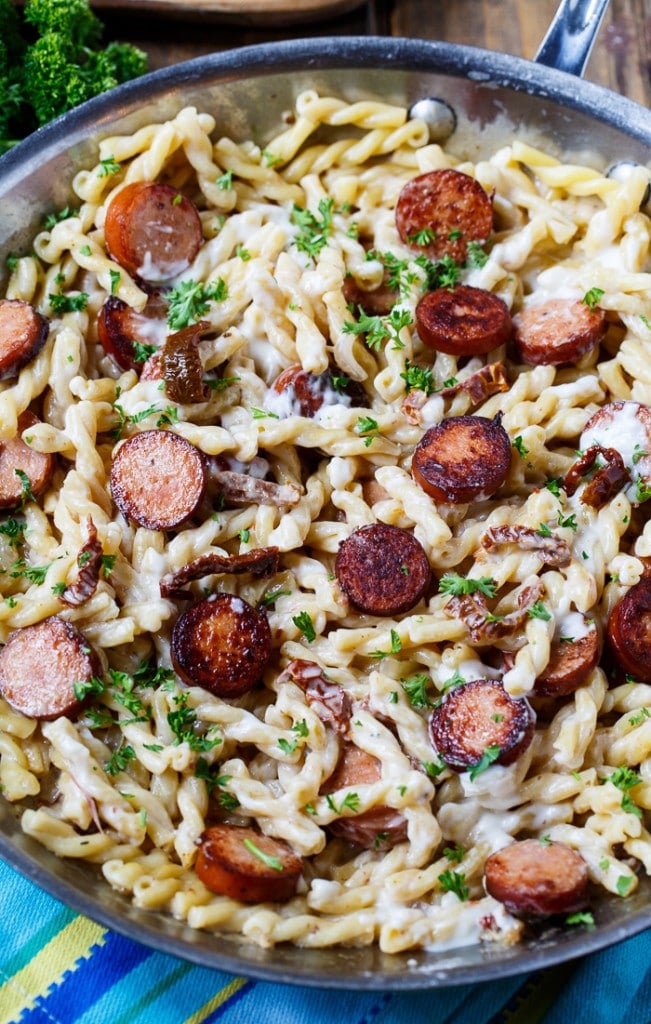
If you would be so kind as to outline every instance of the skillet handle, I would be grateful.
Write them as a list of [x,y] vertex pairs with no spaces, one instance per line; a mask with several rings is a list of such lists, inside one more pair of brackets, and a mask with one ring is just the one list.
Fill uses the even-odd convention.
[[561,0],[555,16],[545,37],[534,59],[538,63],[577,75],[582,76],[604,15],[608,6],[609,0]]

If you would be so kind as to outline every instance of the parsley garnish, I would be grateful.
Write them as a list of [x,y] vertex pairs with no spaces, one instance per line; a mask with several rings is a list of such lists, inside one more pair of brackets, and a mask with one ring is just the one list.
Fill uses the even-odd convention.
[[220,278],[212,284],[206,284],[192,280],[182,281],[168,293],[168,326],[174,331],[178,331],[189,325],[198,321],[208,311],[210,300],[221,301],[227,299],[227,288],[224,279]]
[[74,295],[67,295],[59,293],[48,294],[48,299],[53,312],[59,314],[82,311],[86,308],[89,297],[84,291]]
[[128,765],[136,756],[135,750],[129,745],[125,745],[113,752],[110,758],[104,765],[105,772],[111,776],[115,776],[125,769]]
[[360,799],[357,793],[353,792],[349,792],[343,800],[338,809],[337,808],[333,798],[330,795],[326,795],[326,800],[331,810],[340,815],[346,808],[354,812],[359,808]]
[[410,704],[414,707],[432,707],[433,703],[430,699],[427,692],[431,680],[429,676],[423,673],[418,673],[401,680],[402,687],[409,700]]
[[277,871],[283,871],[284,869],[282,864],[279,858],[265,853],[251,840],[248,838],[244,838],[243,843],[247,850],[260,860],[267,866]]
[[439,592],[455,596],[460,596],[479,592],[488,597],[494,597],[496,593],[497,585],[496,581],[492,577],[466,578],[454,573],[446,573],[441,578],[439,582]]
[[315,259],[326,244],[332,231],[332,216],[334,204],[334,200],[329,198],[319,200],[318,209],[320,217],[314,214],[310,210],[294,205],[290,221],[300,229],[294,239],[294,243],[298,250]]
[[470,892],[469,888],[465,883],[465,875],[447,868],[443,873],[438,876],[438,880],[442,890],[445,892],[453,892],[461,902],[466,901],[469,897]]
[[373,440],[379,433],[379,427],[377,421],[370,417],[360,417],[357,422],[355,429],[356,433],[364,439],[364,446],[369,448]]
[[297,615],[292,617],[293,622],[303,635],[307,642],[311,642],[315,640],[316,636],[316,632],[314,628],[313,622],[311,617],[307,611],[302,611]]
[[98,177],[106,177],[116,175],[121,169],[121,164],[115,160],[113,156],[111,155],[100,161],[98,173]]
[[485,749],[479,762],[470,768],[469,773],[470,780],[474,781],[477,776],[482,773],[497,760],[501,752],[501,747],[497,744],[493,744],[485,748]]
[[603,295],[605,290],[597,287],[593,287],[587,291],[582,300],[582,302],[588,306],[592,310],[594,310],[597,304]]
[[399,652],[402,648],[402,642],[399,635],[395,629],[390,629],[391,642],[390,651],[382,651],[378,650],[372,653],[372,657],[381,660]]
[[437,389],[433,379],[433,372],[431,367],[423,367],[410,363],[409,359],[405,360],[405,370],[399,375],[406,383],[405,391],[408,393],[413,390],[419,390],[428,395],[434,393]]
[[642,814],[641,810],[633,800],[628,791],[642,782],[642,777],[632,769],[626,766],[619,766],[608,778],[623,794],[621,802],[621,806],[624,811],[635,815],[641,818]]
[[551,620],[552,616],[541,601],[538,601],[528,609],[528,613],[529,617],[547,621]]

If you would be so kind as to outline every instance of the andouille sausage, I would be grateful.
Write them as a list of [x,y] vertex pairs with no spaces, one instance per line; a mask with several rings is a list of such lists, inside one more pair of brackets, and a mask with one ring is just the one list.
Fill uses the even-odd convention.
[[636,491],[642,484],[644,493],[651,488],[651,407],[631,400],[619,400],[603,406],[592,415],[582,431],[579,443],[581,451],[587,452],[595,446],[613,449],[621,455],[625,468],[636,485],[624,488],[633,505],[640,503],[636,498]]
[[34,414],[26,410],[17,419],[17,433],[13,438],[0,441],[0,509],[16,509],[26,497],[24,483],[21,473],[25,475],[29,483],[29,489],[34,497],[40,496],[46,489],[52,477],[56,463],[55,455],[47,453],[38,453],[22,440],[22,433],[40,422]]
[[181,436],[167,430],[151,430],[136,434],[124,441],[114,455],[110,473],[111,492],[116,505],[125,518],[143,527],[154,530],[168,530],[179,526],[191,517],[200,504],[205,492],[207,477],[205,461],[200,450]]
[[458,356],[468,356],[484,354],[505,343],[512,333],[511,317],[506,303],[498,296],[487,290],[467,285],[459,285],[453,288],[439,288],[426,293],[417,305],[415,313],[419,337],[426,346],[435,350]]
[[580,299],[552,299],[527,307],[513,317],[514,337],[515,346],[523,362],[532,365],[559,365],[575,362],[599,343],[605,334],[606,320],[604,311],[597,307],[593,308]]
[[449,767],[457,771],[464,771],[479,764],[488,750],[492,752],[491,762],[506,765],[513,763],[528,747],[533,737],[536,717],[526,698],[512,698],[498,679],[475,679],[456,687],[447,694],[432,712],[429,723],[429,733],[432,744]]
[[112,258],[131,274],[148,282],[158,283],[170,280],[187,269],[196,256],[202,241],[202,228],[199,215],[195,204],[171,185],[148,182],[133,182],[121,189],[112,199],[107,209],[104,228],[106,245]]
[[142,346],[143,353],[153,346],[157,349],[161,349],[167,335],[167,303],[162,292],[158,290],[153,290],[141,312],[136,311],[116,296],[109,296],[98,314],[97,323],[98,338],[104,349],[115,361],[121,369],[127,370],[134,369],[138,371],[142,369],[145,359],[139,358],[138,345]]
[[83,702],[75,692],[75,685],[89,682],[94,677],[101,677],[102,665],[99,657],[83,634],[71,623],[57,616],[53,616],[35,624],[13,631],[0,651],[0,692],[11,706],[28,717],[49,720],[63,715],[72,716],[81,709]]
[[493,853],[486,861],[484,869],[484,884],[487,892],[506,907],[508,911],[516,915],[535,918],[574,913],[588,906],[588,867],[581,855],[567,845],[555,841],[543,842],[537,839],[527,839],[515,842]]
[[360,527],[341,543],[335,561],[335,574],[339,584],[351,603],[358,609],[371,615],[388,616],[403,613],[415,606],[425,594],[430,583],[431,571],[428,559],[419,541],[408,531],[388,524],[378,523]]
[[485,243],[493,230],[493,202],[480,184],[473,177],[454,169],[444,168],[430,171],[415,177],[404,186],[398,197],[395,213],[396,226],[403,242],[419,249],[432,259],[440,259],[447,256],[462,264],[466,260],[469,242]]
[[331,406],[340,404],[366,407],[368,403],[363,387],[341,374],[338,381],[336,374],[329,370],[317,375],[305,370],[299,363],[285,369],[271,384],[272,397],[268,404],[270,409],[283,418],[292,415],[298,415],[313,418],[324,405]]
[[572,637],[559,637],[552,642],[548,664],[535,681],[534,692],[538,696],[561,697],[574,692],[586,679],[599,662],[600,652],[599,634],[594,622],[590,624],[583,617],[585,633],[576,639]]
[[49,321],[34,309],[30,303],[20,300],[0,299],[0,380],[5,380],[16,376],[20,370],[34,359],[45,345],[49,332]]
[[227,824],[211,826],[203,832],[198,842],[198,853],[195,869],[197,875],[207,888],[214,892],[245,903],[283,902],[291,898],[295,893],[302,871],[302,859],[282,840],[267,836],[252,828]]
[[[388,849],[407,839],[407,821],[400,811],[385,805],[378,805],[355,816],[336,818],[326,826],[332,834],[365,849]],[[374,783],[381,779],[381,763],[374,757],[352,743],[345,743],[334,771],[321,787],[321,795],[329,795],[344,789],[350,789],[353,793],[355,786]]]
[[412,476],[428,495],[439,503],[462,504],[487,498],[502,486],[508,476],[512,455],[511,442],[498,417],[492,420],[480,416],[465,415],[446,419],[427,430],[415,448],[412,460]]
[[617,662],[623,670],[642,682],[651,683],[651,576],[643,576],[637,584],[633,585],[613,608],[608,619],[606,630],[608,642]]
[[172,631],[171,650],[172,663],[178,675],[189,685],[201,686],[215,695],[225,699],[237,697],[253,688],[260,679],[271,656],[271,633],[267,617],[263,609],[256,609],[238,596],[227,593],[218,593],[196,603],[179,616]]

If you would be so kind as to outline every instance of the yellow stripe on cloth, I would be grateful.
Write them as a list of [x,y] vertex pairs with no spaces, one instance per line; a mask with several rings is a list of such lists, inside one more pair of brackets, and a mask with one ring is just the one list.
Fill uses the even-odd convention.
[[184,1021],[183,1024],[200,1024],[212,1013],[226,1002],[247,983],[247,978],[234,978],[231,982],[218,992],[198,1010]]
[[46,995],[50,988],[59,983],[67,972],[75,970],[79,959],[88,957],[93,946],[103,943],[107,930],[81,916],[77,916],[39,951],[27,965],[6,980],[0,987],[0,1024],[9,1024],[27,1009],[32,1009],[37,999]]

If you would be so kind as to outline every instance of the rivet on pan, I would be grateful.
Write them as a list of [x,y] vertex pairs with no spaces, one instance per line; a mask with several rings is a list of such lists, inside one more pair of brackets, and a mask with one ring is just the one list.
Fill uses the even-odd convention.
[[[614,164],[607,170],[606,176],[620,183],[625,184],[633,171],[643,165],[631,160],[623,160]],[[651,215],[651,175],[648,170],[644,168],[649,176],[649,180],[640,205],[641,210]]]
[[456,130],[457,118],[454,109],[444,100],[432,97],[427,97],[415,102],[409,109],[409,117],[422,119],[428,126],[430,139],[432,143],[444,142]]

